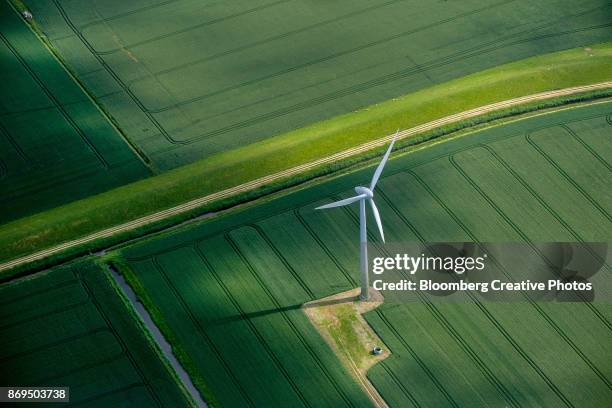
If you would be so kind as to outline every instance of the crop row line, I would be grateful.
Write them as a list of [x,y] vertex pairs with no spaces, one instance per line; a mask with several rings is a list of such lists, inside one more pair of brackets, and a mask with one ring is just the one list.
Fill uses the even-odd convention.
[[329,372],[325,364],[321,361],[319,356],[313,349],[288,315],[283,309],[279,301],[262,279],[254,266],[253,266],[228,233],[224,237],[235,253],[236,253],[258,283],[261,288],[279,311],[280,314],[285,322],[289,326],[304,348],[309,354],[315,363],[325,375],[328,380],[334,387],[339,395],[350,408],[354,405]]
[[[554,265],[546,255],[538,248],[533,243],[529,238],[516,224],[495,202],[492,198],[481,189],[478,185],[456,161],[454,157],[457,151],[449,156],[449,161],[461,175],[476,191],[498,214],[532,249],[550,268],[554,267]],[[612,327],[605,317],[589,302],[585,302],[585,304],[611,331]]]
[[[207,346],[212,350],[214,355],[222,366],[233,384],[250,407],[256,406],[249,395],[242,386],[229,364],[222,356],[221,352],[212,340],[199,320],[195,315],[185,300],[177,289],[174,283],[168,276],[165,269],[159,262],[158,257],[156,256],[150,258],[154,267],[161,276],[167,286],[178,301],[188,318],[204,340]],[[199,249],[195,244],[190,247],[209,271],[212,270],[208,262],[199,252]]]
[[38,379],[32,383],[32,385],[39,386],[47,386],[53,383],[66,384],[67,382],[58,381],[61,379],[93,368],[97,368],[117,361],[125,359],[125,355],[123,351],[120,352],[95,362],[80,365],[72,369],[63,371],[63,372]]
[[117,73],[107,64],[105,60],[95,53],[94,49],[88,41],[83,35],[75,26],[68,16],[65,10],[59,1],[60,0],[53,0],[53,2],[62,17],[68,26],[83,43],[92,55],[126,93],[149,120],[152,125],[158,129],[159,133],[163,135],[168,141],[172,140],[165,129],[151,114],[147,112],[145,107],[137,97],[133,95],[127,86],[123,82]]
[[564,124],[560,126],[565,130],[594,157],[608,169],[608,171],[612,171],[612,166],[600,155],[587,143],[573,130],[568,126]]
[[[538,39],[568,34],[588,30],[609,27],[612,23],[566,31],[519,40],[506,44],[500,44],[496,41],[490,43],[496,45],[480,51],[477,46],[475,51],[467,50],[411,68],[406,69],[345,88],[286,107],[250,118],[188,139],[179,140],[171,137],[170,143],[185,145],[213,137],[232,131],[277,118],[305,109],[378,86],[424,72],[430,69],[437,68],[459,61],[512,45],[516,45]],[[233,90],[235,86],[210,93],[204,97],[215,96],[222,92]],[[161,110],[148,110],[152,115],[177,106],[173,105]],[[189,103],[205,98],[199,97],[188,101]],[[256,82],[248,81],[247,85]]]
[[7,175],[7,167],[4,161],[0,157],[0,180],[4,179]]
[[[536,372],[546,383],[552,390],[564,403],[568,407],[573,408],[573,404],[567,399],[554,383],[543,371],[535,361],[530,357],[496,318],[474,295],[468,292],[468,296],[500,333],[510,344],[517,352]],[[424,238],[412,223],[404,216],[384,193],[379,193],[396,214],[413,232],[422,244],[426,242]],[[445,317],[440,313],[432,302],[424,300],[424,304],[429,308],[435,309],[435,314],[439,315],[442,324],[448,327],[452,327],[451,323],[447,321]],[[514,398],[510,392],[509,397],[513,402]],[[473,357],[480,359],[477,353]],[[457,336],[462,339],[458,331]],[[506,389],[502,382],[501,387]],[[423,296],[419,291],[419,296]],[[486,366],[483,362],[485,368]]]
[[4,123],[0,122],[0,132],[6,139],[16,152],[19,157],[27,164],[31,164],[32,161],[10,133],[3,124]]
[[[375,312],[381,320],[397,338],[402,345],[409,353],[423,371],[450,404],[455,408],[459,408],[459,406],[452,396],[439,381],[435,374],[431,371],[427,365],[419,356],[409,343],[399,334],[397,330],[386,317],[379,308],[375,308]],[[408,394],[401,388],[402,392],[409,398],[411,397],[409,393]]]
[[[244,104],[235,106],[220,112],[207,115],[203,115],[196,119],[190,122],[190,124],[197,124],[215,119],[220,117],[247,109],[255,106],[259,107],[266,103],[292,95],[302,94],[311,89],[326,85],[338,80],[341,80],[371,69],[386,65],[386,62],[376,62],[369,65],[364,65],[353,71],[315,83],[298,87],[266,97]],[[175,150],[183,148],[186,145],[178,144],[173,144],[156,150],[150,156],[162,155]],[[159,135],[153,135],[148,138],[154,138]],[[398,61],[404,57],[397,57]]]
[[[582,247],[595,258],[605,263],[606,260],[601,258],[598,254],[593,251],[592,248],[585,244],[584,239],[543,199],[541,195],[536,192],[534,188],[530,186],[528,182],[523,178],[491,147],[486,144],[482,143],[477,146],[486,150],[515,180],[519,182],[524,189],[560,224],[579,242],[583,244]],[[474,149],[476,147],[471,147],[463,151]],[[606,268],[609,269],[609,268],[606,263]]]
[[612,221],[612,219],[605,209],[602,208],[599,203],[598,203],[570,176],[562,169],[560,165],[545,152],[532,138],[532,133],[525,133],[525,137],[528,143],[548,162],[556,169],[563,178],[576,188],[580,194],[592,204],[604,217],[608,219],[608,221]]
[[133,389],[142,387],[146,388],[146,385],[141,382],[134,382],[127,385],[111,390],[89,397],[73,402],[71,400],[70,405],[73,406],[77,406],[93,402],[112,395],[127,391]]
[[[281,76],[305,68],[335,59],[387,43],[389,42],[457,19],[475,14],[482,10],[491,8],[506,3],[504,2],[499,2],[495,4],[486,6],[480,9],[469,11],[456,16],[452,17],[417,28],[412,29],[334,53],[297,65],[290,67],[256,78],[199,96],[187,99],[160,109],[150,109],[150,113],[157,113],[222,94],[226,92],[261,82],[265,80]],[[491,44],[499,44],[499,42],[509,38],[513,38],[518,34],[510,34],[499,39],[482,44],[466,50],[460,51],[454,54],[430,61],[430,62],[423,65],[430,66],[440,63],[447,64],[454,58],[469,54],[472,50],[480,50]],[[392,78],[402,72],[410,72],[412,74],[420,71],[411,67],[397,73],[387,75],[377,78],[347,88],[339,92],[346,92],[352,88],[365,86],[374,83],[385,78]],[[519,33],[519,35],[537,30],[539,26]],[[541,26],[545,27],[556,23],[556,21]]]
[[[95,56],[99,61],[119,83],[119,84],[141,109],[164,137],[171,143],[176,144],[189,144],[196,140],[210,137],[238,128],[247,126],[265,120],[284,115],[303,108],[296,105],[289,107],[287,112],[273,112],[248,120],[237,125],[232,125],[223,129],[187,140],[177,140],[173,138],[157,120],[152,114],[156,111],[149,111],[144,107],[142,103],[133,93],[121,80],[108,64],[98,56]],[[499,39],[455,54],[451,56],[447,57],[448,61],[444,61],[440,60],[442,65],[445,65],[454,62],[453,58],[458,59],[462,54],[472,52],[472,56],[484,52],[492,51],[491,49],[476,53],[473,51],[491,44],[497,44],[496,49],[505,45],[499,45]],[[54,0],[54,1],[67,22],[91,51],[91,46],[78,30],[74,26],[59,4]],[[399,79],[406,75],[411,75],[414,73],[401,71],[382,81],[385,83],[391,80]],[[367,88],[362,87],[351,92],[349,94],[374,86],[381,85],[379,79],[362,84]],[[517,34],[522,34],[534,31],[554,24],[558,21],[556,21],[524,31]],[[602,8],[597,6],[597,8],[576,14],[574,16],[580,16]],[[324,99],[319,98],[312,100],[311,103],[318,104],[324,102]],[[347,95],[334,96],[330,100]],[[513,38],[514,34],[501,39]],[[348,88],[341,92],[346,93]],[[400,77],[394,78],[398,73]],[[563,19],[558,20],[563,22]]]
[[385,371],[391,378],[393,382],[411,402],[415,408],[420,408],[421,405],[404,384],[399,380],[397,376],[388,366],[387,362],[381,359],[378,363]]
[[153,9],[178,2],[182,1],[184,0],[165,0],[160,2],[137,8],[130,10],[130,11],[118,13],[110,17],[104,18],[87,23],[80,26],[79,25],[79,29],[83,29],[91,26],[108,23],[114,20],[122,18],[130,15],[137,14],[141,12]]
[[[91,163],[87,163],[75,168],[71,168],[56,172],[52,171],[50,167],[43,169],[40,165],[36,165],[40,174],[44,171],[44,176],[53,181],[42,183],[39,178],[29,183],[29,186],[16,186],[5,193],[3,190],[2,199],[6,201],[15,200],[42,191],[47,190],[53,187],[64,185],[73,181],[92,176],[99,172],[104,171],[109,172],[114,170],[121,171],[122,166],[136,162],[132,159],[127,159],[115,163],[104,169],[97,164]],[[28,178],[32,178],[31,174]]]
[[[542,308],[527,292],[521,291],[520,293],[536,311],[552,328],[577,354],[606,385],[610,388],[610,383],[605,376],[600,371],[570,338],[557,324],[554,319],[545,312]],[[418,174],[412,171],[407,171],[432,197],[447,213],[470,238],[475,243],[482,249],[482,243],[475,235],[460,219],[422,179]],[[491,260],[497,264],[506,278],[513,282],[516,281],[511,273],[504,267],[491,255]]]
[[49,348],[66,344],[91,336],[93,336],[99,333],[108,332],[112,332],[106,327],[100,327],[96,328],[93,328],[83,332],[75,334],[59,339],[55,340],[51,342],[34,347],[14,354],[2,356],[0,359],[0,363],[4,364],[9,361],[17,359],[36,353]]
[[356,281],[345,269],[341,267],[341,263],[333,253],[324,243],[308,223],[303,217],[300,212],[301,208],[293,210],[294,215],[298,221],[304,228],[312,238],[336,266],[350,284],[355,285]]
[[[384,3],[371,6],[364,9],[353,11],[346,14],[318,22],[317,23],[286,32],[234,48],[227,50],[205,57],[201,58],[166,69],[150,73],[156,78],[159,76],[198,64],[203,62],[207,62],[261,45],[307,31],[311,29],[320,27],[362,14],[374,10],[381,8],[400,2],[405,0],[392,0]],[[128,85],[131,86],[136,83],[150,78],[150,76],[144,76],[131,80]],[[125,48],[131,48],[130,46]]]
[[255,224],[249,224],[249,227],[253,228],[256,232],[266,243],[287,270],[298,283],[309,297],[310,300],[316,299],[314,293],[293,267],[282,253],[273,243],[269,237],[265,232],[259,225]]
[[11,323],[0,326],[0,331],[4,331],[13,327],[28,323],[51,316],[62,313],[85,306],[90,303],[90,299],[86,299],[60,308],[48,311],[44,311],[28,318],[20,320],[15,321]]
[[[436,306],[418,290],[417,295],[430,312],[434,319],[438,321],[455,340],[459,346],[475,364],[484,376],[512,406],[517,407],[520,406],[512,394],[498,378],[495,374],[482,360],[469,344],[439,310]],[[388,196],[379,190],[379,194],[387,204],[400,218],[419,240],[424,245],[426,241],[413,224],[409,222],[391,201]],[[355,214],[345,207],[345,209],[355,225],[359,224]],[[381,246],[375,244],[381,251],[388,255],[388,251]],[[369,239],[373,238],[372,234],[368,231]],[[408,279],[405,272],[401,272],[404,277]],[[398,332],[397,335],[403,338]]]
[[[311,406],[285,367],[270,347],[270,346],[258,329],[255,324],[247,315],[237,300],[212,266],[203,252],[198,245],[197,252],[204,263],[208,266],[211,273],[225,294],[227,298],[242,318],[242,319],[255,337],[260,345],[265,351],[269,358],[276,367],[303,405],[307,407]],[[231,245],[231,242],[225,237],[226,241]]]
[[[234,130],[279,117],[317,105],[327,102],[394,81],[433,69],[509,46],[545,38],[612,26],[612,23],[605,24],[531,37],[504,44],[503,40],[515,38],[516,34],[511,35],[465,50],[429,62],[416,67],[411,67],[348,87],[286,107],[251,118],[189,139],[180,141],[173,139],[174,143],[188,144],[200,140],[216,136]],[[353,52],[382,43],[378,41],[372,43],[303,64],[296,66],[228,87],[200,96],[192,98],[158,109],[148,109],[149,113],[155,114],[215,96],[288,73]],[[556,24],[558,20],[550,23],[518,33],[519,35],[532,32]],[[576,15],[582,15],[594,10],[590,10]],[[382,42],[389,41],[396,38],[389,38]],[[598,6],[595,10],[602,8]]]
[[[212,25],[238,17],[253,13],[285,3],[288,3],[295,0],[278,0],[258,6],[232,14],[207,21],[188,27],[168,33],[156,36],[143,41],[135,42],[127,45],[122,49],[129,49],[150,43],[176,35],[188,32],[194,29]],[[108,55],[119,51],[123,48],[117,48],[112,50],[102,51],[94,51],[99,55]]]
[[[32,290],[27,292],[27,296],[16,296],[8,299],[4,299],[0,304],[0,308],[4,308],[8,305],[14,304],[23,301],[30,300],[34,297],[39,295],[48,293],[55,290],[78,283],[78,279],[67,279],[53,285],[49,285],[41,289]],[[0,286],[0,295],[5,288],[9,288],[11,286]]]
[[4,34],[0,32],[0,39],[23,67],[44,93],[54,104],[67,123],[72,127],[75,132],[88,147],[101,163],[103,167],[108,168],[108,163],[92,142],[65,109],[53,93],[47,88],[45,84],[38,76],[31,67],[9,41]]

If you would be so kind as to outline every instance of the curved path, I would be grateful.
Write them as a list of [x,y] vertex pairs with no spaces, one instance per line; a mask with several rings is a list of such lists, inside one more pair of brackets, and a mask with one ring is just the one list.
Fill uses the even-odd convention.
[[[332,163],[342,159],[357,155],[389,143],[393,135],[392,134],[320,159],[238,185],[221,191],[198,198],[168,209],[161,211],[112,227],[91,234],[35,253],[0,264],[0,271],[6,270],[24,264],[43,259],[71,248],[113,236],[118,233],[133,230],[140,227],[158,222],[166,218],[189,211],[218,200],[236,195],[265,185],[269,183],[294,176],[322,165]],[[517,105],[596,90],[612,88],[612,81],[545,92],[507,100],[484,106],[452,115],[401,131],[397,137],[401,139],[446,125],[477,116]]]

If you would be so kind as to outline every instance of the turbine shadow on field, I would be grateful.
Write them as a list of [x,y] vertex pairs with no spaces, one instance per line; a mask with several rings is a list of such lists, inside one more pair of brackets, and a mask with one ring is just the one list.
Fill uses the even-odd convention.
[[336,299],[326,300],[314,303],[310,303],[306,305],[302,304],[297,304],[276,308],[262,310],[254,312],[230,316],[212,321],[207,324],[207,327],[212,327],[242,320],[255,318],[270,315],[272,314],[285,312],[302,308],[307,308],[323,306],[327,306],[345,303],[350,303],[359,300],[359,295],[354,296],[348,296]]

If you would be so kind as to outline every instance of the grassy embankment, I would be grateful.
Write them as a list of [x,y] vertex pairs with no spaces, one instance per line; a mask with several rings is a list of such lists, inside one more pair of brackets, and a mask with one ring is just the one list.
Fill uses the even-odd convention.
[[[398,127],[404,129],[455,113],[503,100],[544,91],[606,81],[612,78],[612,42],[530,58],[491,69],[379,104],[208,158],[161,175],[125,186],[42,213],[0,226],[0,259],[6,260],[47,248],[64,241],[81,236],[227,188],[317,159],[385,135]],[[212,204],[188,214],[182,214],[159,224],[121,235],[109,241],[113,242],[167,225],[201,212],[221,209],[351,165],[371,157],[372,153],[316,169],[302,176],[276,182],[271,185]],[[562,98],[515,107],[441,128],[403,141],[398,147],[411,145],[485,122],[552,106],[609,95],[609,90]],[[73,248],[73,254],[95,246],[88,244],[88,248]],[[109,244],[108,240],[95,245]]]

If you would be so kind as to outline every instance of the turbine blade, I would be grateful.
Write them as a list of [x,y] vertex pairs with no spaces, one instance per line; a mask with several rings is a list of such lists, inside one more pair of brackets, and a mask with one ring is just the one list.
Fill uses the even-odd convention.
[[373,191],[376,185],[385,165],[392,150],[394,144],[396,140],[399,133],[399,129],[398,129],[391,142],[388,149],[383,157],[382,161],[381,161],[376,170],[371,181],[370,190],[372,190]]
[[332,203],[317,207],[316,210],[332,208],[344,206],[355,202],[367,197],[364,193],[360,195],[349,198],[337,201]]
[[374,216],[376,223],[378,227],[381,238],[383,243],[385,243],[385,241],[383,229],[379,212],[372,198],[368,200],[370,202]]

